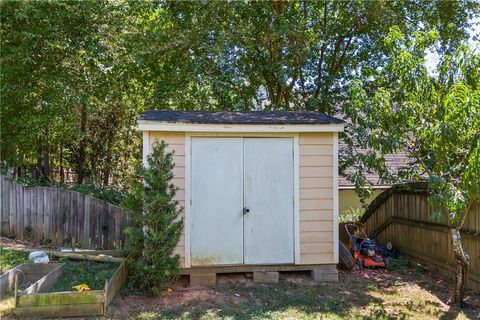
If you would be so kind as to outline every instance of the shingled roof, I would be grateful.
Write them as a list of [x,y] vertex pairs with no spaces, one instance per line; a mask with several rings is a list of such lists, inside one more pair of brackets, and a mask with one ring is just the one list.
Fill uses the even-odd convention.
[[343,124],[344,121],[320,112],[314,111],[183,111],[161,110],[150,110],[145,112],[140,116],[139,120],[148,121],[154,121],[178,123],[207,124],[241,124],[264,125],[314,125],[337,124]]
[[[409,166],[412,161],[404,152],[400,152],[395,154],[385,154],[385,160],[386,166],[393,172],[398,172],[399,170]],[[365,178],[372,183],[372,187],[375,189],[380,189],[389,188],[392,186],[380,180],[379,174],[375,172],[365,173]],[[354,183],[350,182],[346,177],[339,175],[339,180],[338,184],[340,189],[351,189],[355,188]],[[339,151],[341,152],[346,146],[345,142],[340,138],[339,141]],[[361,149],[360,148],[359,152],[366,152],[369,150]]]

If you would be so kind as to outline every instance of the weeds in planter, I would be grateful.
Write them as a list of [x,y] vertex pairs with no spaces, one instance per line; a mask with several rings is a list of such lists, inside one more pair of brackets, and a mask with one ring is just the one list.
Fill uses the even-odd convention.
[[75,291],[71,287],[85,283],[93,290],[103,290],[105,283],[105,281],[111,277],[119,266],[117,263],[111,263],[87,261],[65,261],[59,260],[59,262],[65,262],[66,264],[62,274],[50,292]]

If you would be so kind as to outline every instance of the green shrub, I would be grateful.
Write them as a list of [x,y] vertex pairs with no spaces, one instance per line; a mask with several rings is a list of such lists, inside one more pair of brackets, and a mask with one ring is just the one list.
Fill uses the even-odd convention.
[[17,178],[17,182],[21,185],[25,186],[34,187],[38,186],[56,188],[74,191],[100,199],[115,205],[121,205],[126,197],[126,192],[114,186],[103,186],[91,183],[87,183],[79,185],[70,185],[60,182],[52,181],[54,180],[37,179],[27,172],[26,172]]
[[159,144],[155,143],[152,148],[152,152],[147,159],[147,168],[140,164],[136,165],[136,177],[133,181],[131,192],[124,203],[130,212],[129,225],[126,231],[128,240],[127,247],[133,254],[132,269],[129,278],[129,287],[133,290],[138,289],[148,294],[155,295],[167,286],[177,277],[180,267],[178,255],[173,256],[173,252],[180,238],[183,228],[183,219],[178,218],[181,210],[174,198],[177,188],[171,183],[174,165],[172,161],[173,154],[165,151],[166,145],[163,141]]
[[96,198],[100,199],[115,205],[122,205],[126,195],[124,191],[117,188],[113,186],[101,186],[94,184],[83,184],[81,185],[76,185],[67,187],[66,189],[79,192],[80,193],[92,196]]

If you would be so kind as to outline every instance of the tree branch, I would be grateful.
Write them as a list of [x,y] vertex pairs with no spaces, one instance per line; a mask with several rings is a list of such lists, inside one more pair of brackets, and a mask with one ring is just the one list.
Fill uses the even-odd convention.
[[[360,21],[361,17],[357,17],[357,21],[348,31],[344,36],[339,37],[339,41],[337,41],[337,43],[335,47],[334,56],[333,56],[331,65],[330,69],[332,74],[336,72],[339,68],[343,62],[346,56],[347,51],[351,43],[355,32],[358,28],[360,24]],[[335,63],[336,57],[340,49],[341,44],[342,44],[344,39],[347,38],[348,36],[348,39],[346,44],[338,61],[338,63]]]
[[323,43],[321,49],[320,56],[317,73],[318,75],[317,80],[317,84],[314,97],[318,99],[321,87],[321,76],[323,65],[324,56],[327,42],[326,41],[327,18],[327,0],[325,0],[324,4],[323,25]]

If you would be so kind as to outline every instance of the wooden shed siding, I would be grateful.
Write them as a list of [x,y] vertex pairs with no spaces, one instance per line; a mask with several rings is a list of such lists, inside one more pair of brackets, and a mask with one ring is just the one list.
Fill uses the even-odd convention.
[[325,178],[318,178],[304,177],[300,176],[300,192],[304,189],[315,188],[319,188],[319,186],[323,186],[321,187],[326,190],[328,185],[333,186],[333,177]]
[[301,233],[300,241],[304,244],[311,243],[326,243],[330,242],[333,236],[333,232],[311,232],[305,231]]
[[332,211],[329,209],[325,209],[323,210],[303,210],[301,215],[300,216],[300,221],[333,221],[332,216]]
[[300,190],[300,199],[303,200],[312,199],[316,199],[321,195],[326,198],[328,197],[328,199],[333,199],[333,191],[332,189],[318,188],[304,189],[306,188]]
[[333,263],[334,259],[333,236],[333,176],[333,133],[299,133],[299,164],[300,226],[300,260],[299,264],[310,264]]
[[[168,145],[167,150],[175,152],[173,159],[174,164],[175,163],[173,184],[179,188],[175,197],[175,199],[179,201],[179,205],[183,208],[185,207],[185,132],[150,132],[149,142],[150,140],[150,151],[151,149],[151,145],[156,141],[158,142],[164,140]],[[185,256],[185,237],[183,233],[173,253],[180,255],[180,260],[182,267],[184,266]]]
[[313,156],[305,155],[301,157],[300,162],[300,166],[305,167],[314,166],[319,163],[332,163],[333,161],[333,156]]
[[303,253],[301,256],[301,263],[302,265],[309,264],[323,264],[321,263],[327,264],[331,264],[333,260],[334,262],[334,257],[333,250],[332,252],[326,253]]
[[[326,145],[302,145],[302,143],[300,140],[300,154],[302,156],[315,156],[332,155],[332,144]],[[302,140],[301,136],[303,135],[300,135],[300,139],[301,141]],[[323,133],[321,134],[325,134],[327,133]]]

